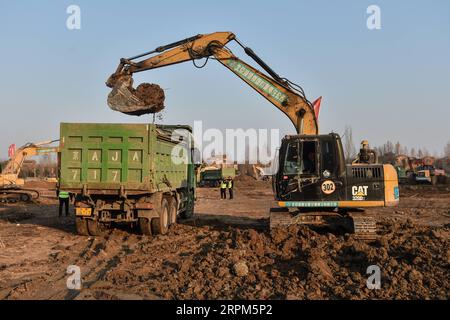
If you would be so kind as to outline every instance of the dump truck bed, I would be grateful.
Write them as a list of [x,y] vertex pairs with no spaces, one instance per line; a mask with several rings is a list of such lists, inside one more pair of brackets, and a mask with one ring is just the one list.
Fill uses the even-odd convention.
[[88,189],[89,193],[114,194],[121,189],[126,190],[128,194],[137,194],[177,189],[187,186],[189,166],[185,163],[177,164],[175,160],[180,160],[180,153],[172,157],[172,150],[180,142],[172,140],[172,134],[176,129],[192,130],[187,126],[168,126],[149,124],[109,124],[87,123],[62,123],[60,127],[61,138],[60,143],[61,154],[60,163],[60,188],[66,190],[76,190]]

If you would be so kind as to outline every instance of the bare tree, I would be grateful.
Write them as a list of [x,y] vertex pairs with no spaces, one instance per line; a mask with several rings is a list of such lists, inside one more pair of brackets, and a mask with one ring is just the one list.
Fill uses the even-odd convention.
[[449,141],[444,148],[444,156],[450,156],[450,141]]
[[353,140],[352,129],[349,125],[345,127],[344,136],[344,147],[345,157],[348,162],[350,162],[355,158],[356,154],[356,150],[355,145]]
[[401,148],[402,150],[400,142],[397,142],[395,145],[395,154],[397,155],[401,154]]
[[401,154],[408,155],[409,153],[408,147],[407,146],[403,146],[401,150]]
[[424,154],[421,148],[420,147],[417,154],[418,158],[423,158],[424,156]]
[[394,152],[394,146],[392,142],[391,141],[387,141],[384,145],[384,154],[389,153],[389,154]]

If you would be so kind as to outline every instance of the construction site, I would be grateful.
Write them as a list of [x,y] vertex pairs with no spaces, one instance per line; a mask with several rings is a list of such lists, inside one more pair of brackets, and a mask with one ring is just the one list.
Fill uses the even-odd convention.
[[[450,140],[443,154],[416,154],[400,147],[377,148],[363,136],[355,143],[350,133],[340,134],[320,126],[322,117],[332,108],[324,97],[309,100],[302,86],[278,74],[258,50],[253,50],[232,32],[218,31],[153,44],[151,35],[145,40],[155,49],[124,58],[118,53],[116,61],[108,61],[111,71],[95,90],[107,90],[102,107],[106,113],[124,121],[74,120],[69,115],[57,122],[59,130],[46,141],[38,142],[32,133],[19,147],[10,141],[7,157],[2,155],[0,182],[0,300],[369,300],[449,300],[450,287]],[[272,108],[289,123],[290,132],[280,137],[275,154],[268,163],[249,161],[247,145],[243,162],[229,156],[235,151],[213,152],[205,158],[205,148],[195,135],[196,129],[188,122],[168,123],[161,114],[173,115],[179,105],[167,103],[177,95],[177,87],[167,88],[159,84],[156,69],[180,70],[178,65],[188,62],[201,69],[209,61],[221,67],[246,89],[245,94],[257,95],[265,110]],[[448,126],[443,132],[450,139]],[[245,143],[248,137],[236,137]]]

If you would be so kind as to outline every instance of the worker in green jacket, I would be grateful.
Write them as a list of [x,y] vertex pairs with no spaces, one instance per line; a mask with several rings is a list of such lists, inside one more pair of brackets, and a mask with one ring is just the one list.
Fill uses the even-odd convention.
[[227,183],[225,179],[222,179],[220,182],[220,189],[221,199],[226,199],[226,197]]
[[62,216],[63,206],[65,207],[65,215],[68,216],[69,214],[69,207],[70,193],[66,191],[62,191],[58,190],[59,208],[59,217],[61,217]]

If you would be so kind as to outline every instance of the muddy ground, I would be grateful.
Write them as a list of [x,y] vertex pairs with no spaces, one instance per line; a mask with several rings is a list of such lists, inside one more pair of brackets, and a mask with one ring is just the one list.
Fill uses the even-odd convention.
[[[40,204],[24,205],[14,204],[0,205],[0,299],[272,299],[448,299],[450,295],[450,249],[449,244],[450,222],[450,193],[448,189],[423,188],[401,189],[401,205],[397,208],[372,209],[367,212],[376,216],[383,236],[372,243],[363,242],[346,233],[327,229],[292,226],[287,230],[270,233],[268,229],[268,211],[273,202],[270,182],[236,182],[235,200],[220,200],[216,189],[198,189],[198,199],[195,218],[172,226],[169,234],[152,238],[140,235],[137,230],[124,228],[112,230],[105,238],[84,237],[76,235],[73,217],[58,219],[56,199],[43,199]],[[70,264],[81,267],[82,291],[68,290],[66,269]],[[381,289],[370,290],[366,287],[367,269],[371,265],[378,265],[381,271]],[[48,190],[42,193],[51,196],[54,191]]]

